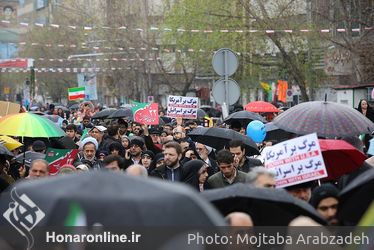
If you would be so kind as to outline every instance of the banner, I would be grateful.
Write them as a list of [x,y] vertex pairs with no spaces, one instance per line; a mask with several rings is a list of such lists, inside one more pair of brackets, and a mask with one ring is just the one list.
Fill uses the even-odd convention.
[[159,125],[158,104],[159,103],[141,103],[133,101],[131,102],[135,105],[132,108],[133,118],[134,116],[134,121],[140,123],[140,124],[151,125]]
[[79,151],[80,150],[74,149],[63,149],[47,148],[45,160],[50,163],[49,164],[50,169],[49,172],[52,176],[53,175],[57,174],[60,168],[61,167],[66,164],[70,164],[72,165]]
[[286,97],[288,88],[288,84],[287,81],[279,80],[278,79],[277,94],[278,98],[276,99],[285,103],[286,103]]
[[315,133],[288,140],[270,147],[265,147],[261,154],[265,160],[264,167],[275,170],[276,176],[276,184],[277,188],[295,185],[297,184],[327,177],[327,173],[317,136]]
[[196,119],[197,117],[197,111],[199,103],[199,98],[197,97],[191,97],[175,96],[169,95],[168,99],[167,108],[167,116],[170,117],[174,118],[181,117],[185,119]]
[[16,114],[20,112],[20,105],[16,103],[0,101],[0,117],[5,116],[9,114]]
[[29,68],[33,66],[34,59],[29,59],[15,58],[13,59],[0,59],[0,68]]
[[79,73],[78,75],[77,73],[78,82],[78,86],[81,87],[85,87],[85,100],[98,100],[97,91],[96,77],[96,73]]

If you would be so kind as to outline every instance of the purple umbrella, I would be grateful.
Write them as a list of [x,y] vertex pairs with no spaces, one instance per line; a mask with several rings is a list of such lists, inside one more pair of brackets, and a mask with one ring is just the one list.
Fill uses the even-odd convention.
[[374,123],[372,122],[355,109],[340,104],[323,101],[313,101],[299,104],[289,109],[274,119],[273,123],[278,127],[286,131],[301,135],[312,133],[316,132],[319,137],[332,137],[355,136],[363,133],[368,134],[372,133],[374,130]]

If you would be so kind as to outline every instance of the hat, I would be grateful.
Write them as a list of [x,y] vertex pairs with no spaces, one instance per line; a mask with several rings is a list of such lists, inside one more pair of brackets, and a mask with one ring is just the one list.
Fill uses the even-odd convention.
[[158,135],[160,135],[160,133],[159,129],[155,128],[150,128],[149,130],[149,134]]
[[95,126],[89,130],[90,132],[95,128],[99,130],[100,132],[104,132],[108,129],[106,127],[98,125],[99,126]]
[[82,150],[84,146],[88,143],[93,143],[95,145],[96,151],[98,148],[98,143],[96,139],[92,137],[88,137],[84,139],[81,144],[82,146]]
[[38,152],[42,151],[46,149],[46,146],[44,142],[40,140],[37,140],[33,142],[32,147],[33,151]]
[[136,145],[140,147],[141,148],[143,148],[144,144],[144,142],[138,139],[132,139],[130,142],[129,146],[131,147],[132,145]]
[[67,174],[72,173],[76,171],[76,169],[73,165],[67,164],[63,165],[58,171],[58,174]]
[[147,150],[143,152],[142,152],[141,156],[143,157],[144,156],[148,156],[153,160],[155,157],[154,153],[152,151],[148,150]]
[[78,170],[85,171],[89,171],[89,168],[84,164],[83,163],[79,164],[76,168]]
[[317,208],[321,200],[331,197],[338,199],[339,191],[334,185],[329,183],[325,183],[318,187],[317,187],[313,190],[311,198],[309,202],[315,208]]
[[[205,146],[208,152],[209,155],[212,151],[213,149],[213,148],[204,144],[201,145],[204,145],[204,148]],[[195,147],[197,144],[196,142]],[[201,144],[201,143],[200,142],[200,144]]]
[[159,153],[155,155],[154,159],[153,159],[155,163],[157,163],[162,160],[164,160],[164,154],[163,153]]

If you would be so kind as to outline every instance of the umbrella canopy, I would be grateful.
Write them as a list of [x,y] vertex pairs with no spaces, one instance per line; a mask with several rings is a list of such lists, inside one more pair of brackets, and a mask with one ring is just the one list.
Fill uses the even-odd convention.
[[270,122],[265,124],[266,134],[265,141],[273,140],[280,141],[287,140],[291,138],[292,138],[293,133],[291,133],[281,129],[274,124],[273,122]]
[[63,106],[59,105],[61,106],[55,106],[56,109],[61,109],[65,112],[68,112],[69,110],[67,107]]
[[330,102],[318,101],[314,101],[312,102],[307,102],[299,104],[289,109],[275,118],[273,121],[275,125],[284,130],[301,135],[308,134],[316,132],[319,137],[336,137],[355,136],[363,133],[370,134],[374,129],[374,123],[372,122],[355,109],[339,104]]
[[60,137],[65,135],[64,131],[51,121],[43,116],[39,116],[34,114],[28,113],[20,113],[6,116],[0,119],[0,135],[16,136],[25,137],[33,137],[31,138],[40,137],[44,138],[55,137]]
[[366,171],[358,176],[341,191],[339,199],[339,204],[337,216],[340,222],[348,226],[357,225],[362,216],[373,201],[374,199],[374,168]]
[[51,140],[53,147],[53,148],[64,149],[77,149],[78,147],[78,146],[74,141],[74,140],[67,136],[66,136],[59,138],[55,138]]
[[250,138],[235,131],[230,129],[220,128],[215,127],[207,128],[200,127],[191,131],[188,135],[193,141],[205,144],[218,150],[222,149],[228,146],[229,142],[232,140],[239,140],[243,142],[245,146],[247,155],[256,155],[260,154],[257,146],[255,142]]
[[242,125],[244,127],[250,122],[254,120],[256,120],[266,123],[266,120],[260,115],[259,114],[247,111],[239,111],[229,115],[224,121],[226,124],[230,124],[234,121],[239,121]]
[[356,149],[355,147],[343,140],[337,140],[328,139],[319,141],[324,161],[327,168],[328,175],[327,180],[334,180],[345,174],[349,173],[359,168],[367,158],[364,153]]
[[9,151],[13,150],[22,146],[23,144],[16,140],[10,137],[5,135],[1,135],[0,138],[0,144],[4,145]]
[[91,117],[93,119],[105,119],[107,118],[112,114],[118,110],[114,108],[108,108],[98,112]]
[[117,110],[107,117],[108,119],[123,118],[127,118],[132,119],[133,117],[132,110],[127,108],[122,108]]
[[272,104],[267,102],[261,101],[254,101],[256,102],[252,102],[248,103],[245,107],[245,110],[252,112],[259,113],[277,113],[281,111]]
[[46,115],[46,114],[40,111],[31,111],[30,113],[42,116]]
[[45,158],[45,154],[37,152],[31,151],[27,151],[24,153],[20,154],[15,157],[16,161],[17,162],[21,164],[25,163],[26,166],[30,166],[31,162],[34,160],[39,159],[43,159]]
[[12,157],[15,155],[7,149],[4,145],[0,144],[0,155],[3,155],[7,157]]
[[199,108],[198,110],[197,108],[197,119],[199,120],[203,120],[204,118],[204,117],[208,116],[207,114],[203,109]]
[[69,108],[70,110],[79,109],[80,105],[79,103],[74,103],[76,104],[72,104]]
[[[67,218],[71,216],[69,209],[73,203],[80,206],[82,216],[86,217],[87,225],[99,223],[105,226],[175,226],[222,226],[226,224],[222,216],[207,202],[191,189],[183,185],[151,179],[146,179],[105,171],[93,171],[91,172],[46,178],[35,181],[26,181],[15,184],[16,193],[20,196],[25,193],[46,215],[37,226],[59,226],[64,225]],[[0,203],[1,211],[6,211],[12,198],[8,194],[1,196]],[[5,221],[3,217],[0,223]],[[9,223],[5,222],[10,227]]]
[[295,218],[302,215],[307,216],[322,224],[327,224],[317,213],[314,208],[305,202],[297,199],[282,189],[254,188],[249,186],[248,184],[239,183],[223,188],[205,191],[201,194],[210,202],[225,216],[232,212],[246,212],[251,216],[255,226],[286,226]]

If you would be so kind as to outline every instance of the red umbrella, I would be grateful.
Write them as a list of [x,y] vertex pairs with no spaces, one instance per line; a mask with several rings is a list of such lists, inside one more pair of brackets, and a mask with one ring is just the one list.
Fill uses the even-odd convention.
[[254,101],[256,102],[252,102],[248,103],[245,107],[245,110],[252,112],[259,113],[276,113],[281,111],[272,104],[267,102],[261,101]]
[[334,180],[343,175],[351,172],[359,168],[367,158],[364,153],[356,149],[355,147],[343,140],[323,139],[325,140],[320,139],[319,142],[326,167],[327,168],[328,176],[325,180]]

